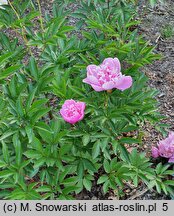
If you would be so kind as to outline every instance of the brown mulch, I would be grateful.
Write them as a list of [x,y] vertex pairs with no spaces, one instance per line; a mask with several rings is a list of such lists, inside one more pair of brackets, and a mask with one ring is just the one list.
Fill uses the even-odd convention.
[[[173,0],[166,0],[164,4],[159,4],[153,9],[146,6],[144,2],[147,1],[142,0],[140,4],[140,17],[142,21],[139,27],[140,33],[144,35],[145,39],[148,40],[150,44],[156,47],[154,52],[161,55],[162,57],[160,60],[156,61],[142,69],[149,78],[149,85],[154,88],[156,88],[159,92],[157,99],[159,102],[159,112],[166,117],[161,123],[170,124],[169,130],[174,130],[174,34],[169,37],[170,38],[165,38],[162,32],[165,28],[169,25],[174,27],[174,12],[173,14],[174,5]],[[146,129],[146,135],[144,139],[145,146],[149,150],[152,145],[156,145],[158,141],[162,138],[161,134],[154,128],[149,125]]]

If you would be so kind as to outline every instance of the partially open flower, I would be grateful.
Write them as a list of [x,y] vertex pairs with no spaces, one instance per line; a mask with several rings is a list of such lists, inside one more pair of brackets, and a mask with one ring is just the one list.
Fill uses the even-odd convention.
[[85,83],[90,84],[95,91],[99,91],[110,90],[115,88],[120,90],[122,91],[132,86],[132,78],[133,77],[129,76],[122,75],[121,70],[120,61],[116,58],[106,58],[101,65],[97,66],[98,65],[89,65],[87,68],[87,77],[82,81]]
[[76,122],[81,121],[84,117],[84,112],[86,105],[84,102],[80,102],[70,99],[72,100],[66,100],[64,104],[63,104],[61,109],[60,112],[61,115],[65,121],[71,124],[75,124]]
[[153,147],[152,150],[152,156],[155,158],[159,156],[164,157],[169,159],[169,162],[174,162],[174,132],[170,132],[168,137],[167,138],[163,140],[158,143],[157,148]]

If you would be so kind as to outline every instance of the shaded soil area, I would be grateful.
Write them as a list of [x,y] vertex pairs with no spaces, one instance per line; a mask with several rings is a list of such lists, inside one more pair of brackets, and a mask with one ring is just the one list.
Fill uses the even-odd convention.
[[[145,1],[143,0],[140,5],[139,10],[140,20],[141,18],[142,22],[139,28],[140,33],[144,35],[145,39],[148,40],[151,45],[155,46],[154,52],[161,55],[161,59],[157,61],[153,62],[153,64],[149,65],[142,69],[146,74],[149,78],[149,85],[156,88],[159,92],[157,99],[159,102],[159,109],[160,113],[166,117],[162,122],[170,125],[170,130],[174,130],[174,12],[173,14],[174,7],[174,3],[172,0],[168,0],[163,4],[158,4],[154,9],[150,8],[145,5]],[[160,134],[153,128],[148,125],[146,129],[147,131],[146,136],[144,140],[146,148],[149,150],[153,144],[154,145],[162,138]]]

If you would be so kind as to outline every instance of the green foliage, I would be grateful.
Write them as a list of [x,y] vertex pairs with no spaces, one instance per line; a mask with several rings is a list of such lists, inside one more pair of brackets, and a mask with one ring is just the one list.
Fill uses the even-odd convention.
[[[173,176],[174,172],[173,170],[169,170],[167,169],[171,166],[169,165],[162,165],[162,163],[159,163],[154,171],[153,175],[148,175],[147,177],[150,181],[149,188],[157,187],[156,188],[157,192],[159,193],[163,192],[167,195],[168,194],[174,195],[172,185],[173,187],[174,183],[173,180],[166,180],[166,177],[169,175]],[[155,176],[154,174],[155,172]]]
[[158,2],[163,3],[165,1],[163,0],[149,0],[151,6],[154,7]]
[[[157,102],[155,98],[158,92],[147,85],[148,78],[141,71],[141,67],[152,62],[159,57],[142,37],[138,35],[136,27],[139,23],[135,20],[136,10],[135,1],[110,1],[108,5],[104,0],[90,1],[80,1],[78,9],[74,13],[64,7],[73,1],[58,1],[54,2],[52,15],[44,14],[41,19],[37,4],[33,1],[21,1],[20,6],[17,0],[12,2],[13,8],[9,5],[0,10],[0,27],[3,31],[8,29],[16,35],[20,35],[19,40],[7,33],[0,33],[0,149],[0,197],[8,199],[72,199],[84,189],[91,191],[94,181],[103,185],[103,192],[107,193],[110,189],[120,191],[124,186],[126,182],[132,182],[136,187],[142,182],[156,188],[159,193],[163,190],[167,194],[172,192],[173,181],[168,179],[173,174],[168,165],[159,165],[154,169],[147,157],[134,149],[130,154],[127,150],[127,146],[142,144],[141,134],[145,123],[153,124],[160,129],[160,121],[163,117],[157,111]],[[114,90],[111,94],[104,92],[95,92],[88,86],[82,83],[82,79],[86,76],[86,66],[90,64],[100,64],[106,57],[118,57],[121,62],[123,73],[133,77],[133,86],[125,91]],[[59,114],[60,109],[65,100],[72,98],[86,103],[85,118],[73,126],[63,121]],[[67,23],[70,17],[76,17],[80,19],[73,28]],[[41,24],[39,29],[37,23]]]
[[161,33],[162,37],[168,39],[166,38],[171,38],[174,34],[174,29],[172,25],[169,24],[167,25],[162,28],[161,29]]

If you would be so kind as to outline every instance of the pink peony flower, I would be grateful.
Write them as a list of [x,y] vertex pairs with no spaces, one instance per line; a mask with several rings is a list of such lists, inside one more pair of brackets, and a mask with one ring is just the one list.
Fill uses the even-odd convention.
[[62,106],[61,110],[60,111],[61,116],[62,116],[65,121],[71,123],[69,124],[74,124],[79,121],[83,119],[84,117],[84,112],[86,105],[84,102],[78,102],[77,100],[77,102],[71,99],[72,100],[66,100]]
[[157,148],[156,147],[152,147],[152,157],[156,158],[159,157],[159,152]]
[[97,66],[98,65],[89,65],[87,68],[87,77],[82,81],[85,83],[90,84],[95,91],[99,91],[110,90],[114,88],[116,88],[122,91],[126,89],[131,87],[132,83],[132,78],[133,77],[129,76],[122,75],[121,70],[120,61],[116,58],[106,58],[101,65]]
[[159,156],[167,158],[169,158],[169,162],[174,162],[174,132],[170,132],[168,137],[167,138],[163,140],[158,143],[157,148],[153,147],[152,150],[152,155],[154,158]]

